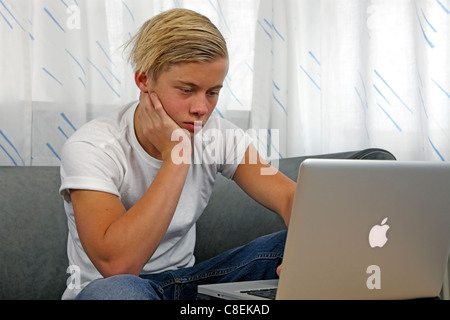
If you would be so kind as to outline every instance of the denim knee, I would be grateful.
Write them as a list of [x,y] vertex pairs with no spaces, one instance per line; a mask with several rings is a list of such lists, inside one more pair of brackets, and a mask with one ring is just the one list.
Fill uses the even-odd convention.
[[276,253],[278,252],[283,254],[287,235],[287,230],[283,230],[278,232],[260,237],[249,243],[249,245],[254,247],[258,249],[272,252]]
[[78,300],[162,300],[162,292],[157,285],[148,280],[132,275],[119,275],[107,278],[98,279],[92,282],[85,288],[84,288],[76,298]]

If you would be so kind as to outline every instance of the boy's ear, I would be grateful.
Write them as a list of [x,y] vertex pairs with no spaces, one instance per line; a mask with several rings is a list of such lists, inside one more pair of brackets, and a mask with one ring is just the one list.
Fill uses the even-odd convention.
[[149,78],[148,74],[144,72],[136,72],[135,75],[135,80],[136,84],[141,91],[144,92],[148,92],[148,83],[150,79]]

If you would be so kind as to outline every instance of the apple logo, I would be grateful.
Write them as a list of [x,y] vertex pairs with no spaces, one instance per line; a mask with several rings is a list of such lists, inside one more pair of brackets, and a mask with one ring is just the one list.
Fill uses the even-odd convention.
[[389,230],[390,226],[386,224],[388,219],[389,218],[385,218],[382,222],[381,225],[375,225],[371,230],[369,234],[369,240],[370,246],[373,248],[378,247],[383,248],[388,240],[386,236],[387,231]]

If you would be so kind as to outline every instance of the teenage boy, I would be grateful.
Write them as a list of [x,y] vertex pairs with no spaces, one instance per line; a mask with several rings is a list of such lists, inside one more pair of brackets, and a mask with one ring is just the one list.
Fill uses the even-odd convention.
[[[195,299],[196,289],[199,284],[276,278],[283,254],[286,231],[260,238],[243,247],[230,251],[194,266],[195,224],[206,206],[218,172],[233,180],[246,192],[257,201],[281,215],[288,225],[295,187],[295,183],[275,169],[271,175],[260,174],[271,167],[258,156],[257,161],[251,161],[257,152],[244,132],[225,120],[212,115],[228,69],[228,53],[224,38],[208,18],[189,10],[175,9],[160,14],[146,22],[129,44],[132,48],[130,57],[135,69],[135,81],[141,92],[139,101],[132,103],[109,115],[92,121],[82,127],[67,141],[62,152],[61,175],[62,183],[60,191],[65,199],[65,208],[69,223],[68,254],[70,264],[79,270],[81,286],[69,285],[64,294],[63,299]],[[222,141],[214,145],[214,153],[205,152],[202,140],[193,137],[212,130],[221,132]],[[232,129],[234,133],[230,139],[226,132]]]

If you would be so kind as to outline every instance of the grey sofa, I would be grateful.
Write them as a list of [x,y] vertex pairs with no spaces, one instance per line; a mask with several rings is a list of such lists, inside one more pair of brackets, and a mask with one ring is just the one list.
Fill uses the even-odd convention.
[[[63,201],[58,192],[60,184],[59,167],[0,167],[0,299],[52,300],[61,298],[70,274],[66,273],[68,265],[66,252],[67,232],[67,222],[63,207]],[[286,227],[277,215],[256,203],[244,193],[232,182],[219,175],[215,188],[205,212],[198,223],[196,254],[197,261],[201,261],[226,250],[243,244],[259,236],[281,230]],[[392,154],[382,149],[370,149],[361,151],[314,156],[314,158],[359,159],[373,159],[396,160]],[[308,157],[280,159],[279,170],[296,181],[300,163]]]

